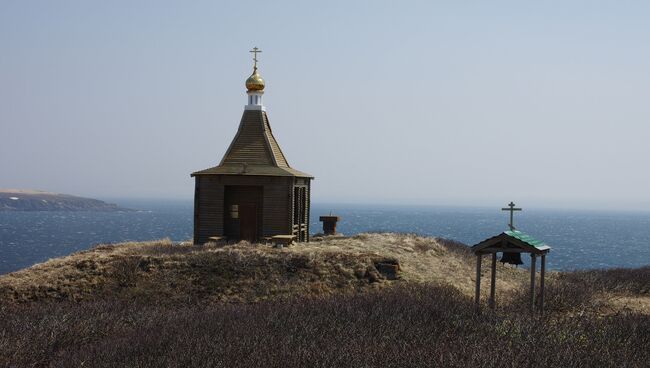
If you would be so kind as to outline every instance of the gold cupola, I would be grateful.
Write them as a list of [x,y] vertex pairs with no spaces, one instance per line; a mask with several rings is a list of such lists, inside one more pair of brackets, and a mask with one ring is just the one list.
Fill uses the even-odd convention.
[[246,81],[246,87],[248,91],[263,91],[265,87],[265,83],[263,79],[258,72],[257,63],[257,54],[262,51],[255,47],[249,52],[254,53],[254,68],[253,72],[250,77]]
[[265,86],[265,83],[263,79],[258,72],[256,65],[252,74],[246,81],[246,87],[248,91],[260,91],[264,90]]

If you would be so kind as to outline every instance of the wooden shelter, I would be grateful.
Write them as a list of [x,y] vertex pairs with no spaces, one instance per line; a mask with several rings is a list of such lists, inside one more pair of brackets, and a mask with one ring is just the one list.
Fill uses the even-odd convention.
[[190,175],[195,178],[194,227],[194,244],[202,244],[212,239],[243,240],[256,241],[262,238],[293,235],[297,241],[309,241],[310,184],[313,177],[292,168],[289,164],[273,134],[265,108],[262,104],[262,97],[265,84],[257,70],[257,53],[262,52],[255,48],[254,67],[253,73],[246,81],[248,100],[237,133],[218,166],[195,172]]
[[536,299],[536,260],[537,256],[541,256],[540,294],[539,307],[542,312],[544,305],[544,296],[545,276],[546,256],[551,248],[542,242],[528,235],[514,229],[511,217],[511,227],[513,230],[507,231],[472,246],[472,250],[476,256],[476,281],[475,300],[477,312],[480,308],[481,263],[483,255],[491,255],[491,284],[489,302],[489,307],[494,309],[495,305],[496,271],[497,253],[511,254],[518,253],[529,253],[531,257],[530,278],[530,285],[531,293],[530,308],[534,311]]

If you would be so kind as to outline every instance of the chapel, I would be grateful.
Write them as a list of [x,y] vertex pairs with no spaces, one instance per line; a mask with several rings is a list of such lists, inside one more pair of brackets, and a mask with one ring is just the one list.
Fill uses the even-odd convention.
[[293,235],[295,241],[304,242],[309,240],[310,185],[313,177],[290,166],[272,131],[266,110],[262,102],[265,86],[265,82],[258,71],[257,54],[261,52],[257,47],[251,51],[253,55],[253,72],[245,83],[248,97],[237,132],[218,166],[195,172],[190,175],[195,178],[194,223],[194,244],[203,244],[214,239],[223,239],[229,241],[247,240],[253,242],[274,236]]

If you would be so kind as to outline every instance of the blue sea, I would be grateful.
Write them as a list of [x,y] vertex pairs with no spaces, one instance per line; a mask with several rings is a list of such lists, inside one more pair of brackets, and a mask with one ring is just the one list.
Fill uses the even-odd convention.
[[[121,206],[140,210],[136,212],[0,212],[0,274],[11,272],[46,260],[89,248],[97,244],[169,238],[175,241],[183,241],[192,238],[193,201],[111,200]],[[650,212],[613,212],[525,209],[515,215],[515,224],[518,229],[546,242],[552,249],[548,259],[548,268],[558,270],[650,266]],[[400,232],[443,237],[471,245],[507,230],[508,215],[497,208],[470,208],[452,207],[324,204],[312,203],[311,226],[312,234],[322,229],[318,216],[332,213],[342,217],[337,230],[346,235],[352,235],[363,232]]]

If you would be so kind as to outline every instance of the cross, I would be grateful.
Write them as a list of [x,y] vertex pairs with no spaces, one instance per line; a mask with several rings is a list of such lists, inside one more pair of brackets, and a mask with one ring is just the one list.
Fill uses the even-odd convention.
[[257,61],[258,61],[257,57],[257,53],[259,53],[263,52],[256,47],[254,47],[253,50],[249,51],[249,52],[254,54],[253,61],[254,59],[254,68],[256,68]]
[[514,231],[515,229],[513,222],[513,217],[514,211],[522,211],[522,208],[516,208],[514,203],[512,201],[508,204],[508,208],[503,208],[500,210],[505,211],[509,211],[510,213],[510,221],[509,225],[508,225],[511,231]]

